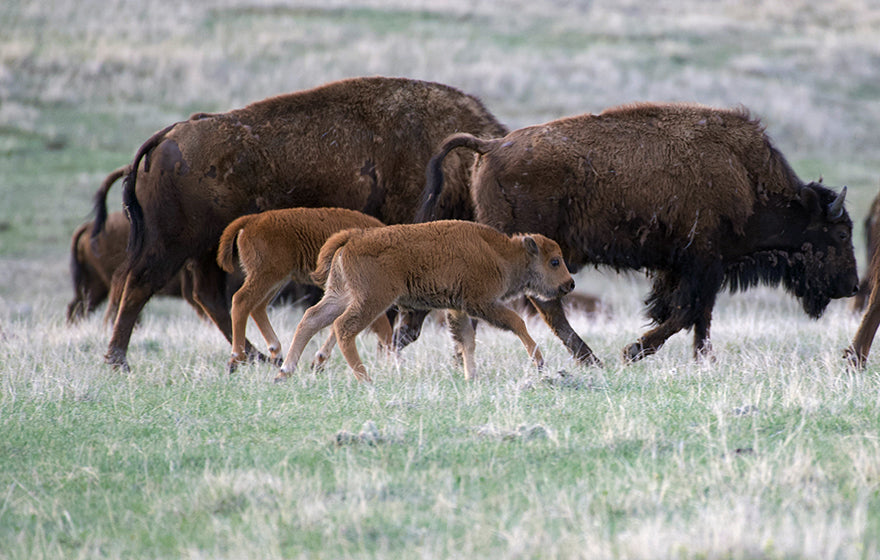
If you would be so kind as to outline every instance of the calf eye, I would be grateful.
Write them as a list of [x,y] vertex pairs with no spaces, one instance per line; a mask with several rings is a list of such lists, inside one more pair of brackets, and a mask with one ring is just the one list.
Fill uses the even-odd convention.
[[553,268],[557,268],[560,264],[560,260],[557,258],[552,258],[550,261],[550,266]]

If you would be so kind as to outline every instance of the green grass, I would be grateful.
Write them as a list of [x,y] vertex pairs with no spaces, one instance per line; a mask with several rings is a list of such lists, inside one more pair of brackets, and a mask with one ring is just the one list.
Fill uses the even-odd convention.
[[[657,355],[628,367],[619,363],[620,350],[644,331],[641,302],[648,288],[641,276],[589,271],[577,277],[580,288],[600,295],[613,309],[609,319],[573,319],[577,330],[605,362],[605,368],[578,368],[541,323],[529,325],[548,362],[545,372],[535,372],[515,336],[481,328],[477,335],[477,381],[465,383],[446,333],[433,326],[396,362],[376,358],[373,337],[363,336],[361,353],[375,381],[372,386],[357,385],[337,351],[320,376],[303,370],[286,384],[273,385],[274,369],[258,363],[225,374],[229,348],[222,336],[179,301],[151,300],[130,345],[131,374],[113,371],[101,362],[110,335],[98,315],[72,328],[62,318],[70,292],[67,263],[70,233],[90,215],[92,194],[108,171],[127,162],[150,133],[195,111],[225,110],[278,93],[355,75],[401,75],[449,83],[479,96],[504,123],[520,126],[636,100],[686,100],[724,106],[744,104],[760,117],[802,178],[849,186],[848,201],[861,257],[861,220],[877,190],[880,67],[876,63],[880,15],[871,3],[712,2],[660,3],[439,2],[412,9],[409,1],[297,4],[200,2],[184,8],[175,2],[10,2],[0,5],[0,558],[526,557],[569,558],[874,558],[880,553],[880,361],[872,358],[865,372],[847,371],[840,357],[859,321],[836,301],[820,321],[810,321],[782,291],[762,289],[720,298],[713,322],[714,363],[693,363],[688,332],[674,336]],[[302,310],[276,309],[271,316],[283,342],[289,342]],[[110,194],[110,209],[120,208],[119,186]]]

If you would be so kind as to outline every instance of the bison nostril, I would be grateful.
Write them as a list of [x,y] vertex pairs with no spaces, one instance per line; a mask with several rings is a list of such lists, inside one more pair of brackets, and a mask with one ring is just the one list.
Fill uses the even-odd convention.
[[859,286],[857,282],[853,288],[851,295],[853,296],[857,295],[859,291]]
[[560,288],[560,292],[564,295],[570,293],[574,288],[575,284],[573,279],[568,282],[561,285]]

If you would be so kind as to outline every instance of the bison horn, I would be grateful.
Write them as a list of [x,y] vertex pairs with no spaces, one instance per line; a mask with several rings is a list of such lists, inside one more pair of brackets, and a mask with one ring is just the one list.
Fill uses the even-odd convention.
[[847,190],[845,185],[840,192],[834,200],[829,206],[828,214],[831,219],[836,219],[841,217],[843,213],[843,205]]

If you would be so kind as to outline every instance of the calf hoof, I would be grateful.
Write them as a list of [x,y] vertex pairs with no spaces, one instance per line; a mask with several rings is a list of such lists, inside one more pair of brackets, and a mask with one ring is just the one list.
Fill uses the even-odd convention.
[[311,364],[311,370],[316,373],[323,372],[325,363],[328,359],[328,356],[324,355],[325,354],[318,352],[315,357]]
[[273,382],[277,384],[285,382],[290,376],[291,375],[279,371],[279,372],[274,379]]
[[639,340],[627,346],[623,349],[622,356],[625,363],[633,363],[642,359],[656,352],[656,349],[644,348],[641,341]]

